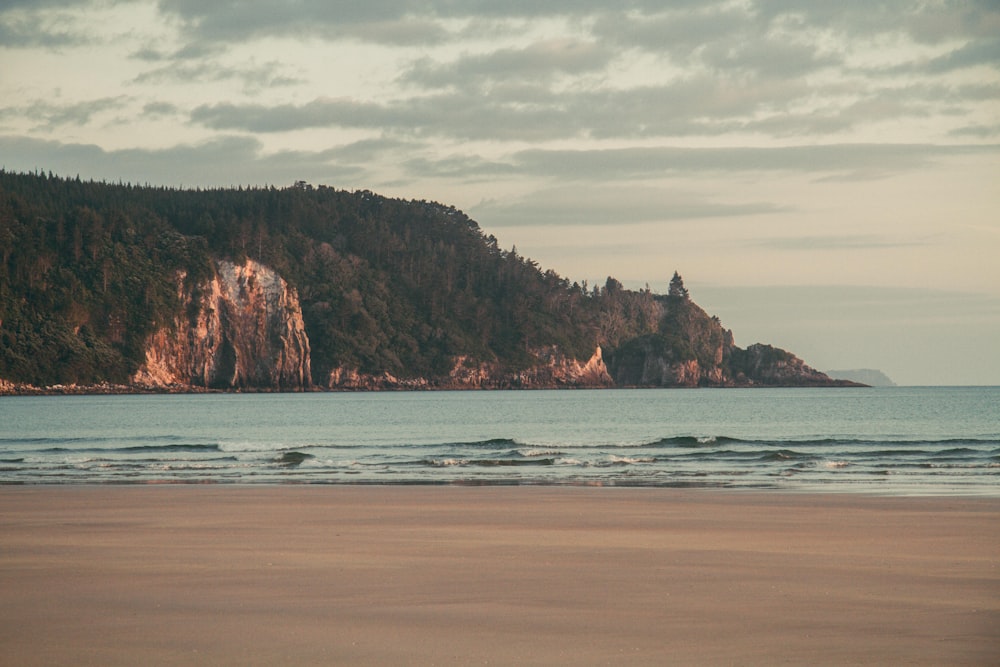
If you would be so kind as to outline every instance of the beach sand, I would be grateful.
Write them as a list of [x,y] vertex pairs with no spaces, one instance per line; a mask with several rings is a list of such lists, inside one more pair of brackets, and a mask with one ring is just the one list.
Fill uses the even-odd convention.
[[833,664],[1000,665],[1000,503],[997,499],[869,497],[692,490],[558,487],[468,487],[171,485],[119,486],[0,487],[0,663],[12,665],[225,665],[577,664],[724,665]]

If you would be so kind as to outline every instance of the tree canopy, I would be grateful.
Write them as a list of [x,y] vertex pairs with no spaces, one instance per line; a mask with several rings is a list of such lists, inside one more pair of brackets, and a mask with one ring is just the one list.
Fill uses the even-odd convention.
[[518,368],[534,362],[530,350],[555,345],[572,356],[587,358],[596,344],[611,344],[657,326],[653,294],[627,291],[611,277],[604,289],[587,290],[512,250],[505,251],[460,210],[434,202],[389,199],[365,190],[352,192],[299,183],[287,188],[187,190],[81,181],[48,175],[0,172],[0,377],[32,383],[123,381],[141,364],[145,339],[178,308],[174,276],[182,270],[191,286],[212,276],[212,256],[240,262],[250,257],[276,269],[299,292],[317,380],[337,366],[373,373],[386,371],[402,377],[443,373],[457,354]]
[[668,292],[668,296],[684,299],[689,299],[689,292],[685,287],[682,278],[676,270],[669,284]]
[[229,259],[240,265],[249,257],[275,269],[298,293],[311,350],[312,383],[322,387],[334,368],[406,378],[445,378],[457,359],[466,358],[514,373],[538,363],[540,349],[558,349],[569,358],[587,359],[600,344],[610,369],[618,360],[642,372],[619,374],[624,383],[644,381],[653,365],[697,362],[706,382],[725,383],[733,336],[691,301],[680,275],[675,271],[666,296],[627,288],[610,276],[601,288],[574,283],[512,250],[506,251],[460,210],[432,201],[390,199],[365,190],[347,191],[300,182],[288,187],[187,190],[81,181],[42,174],[0,172],[0,379],[33,384],[127,382],[142,363],[150,335],[179,315],[178,278],[190,294],[214,276],[216,259]]

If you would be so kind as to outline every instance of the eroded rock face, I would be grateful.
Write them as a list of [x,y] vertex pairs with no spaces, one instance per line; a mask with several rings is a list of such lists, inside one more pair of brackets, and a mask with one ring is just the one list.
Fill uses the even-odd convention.
[[596,347],[594,354],[584,362],[566,355],[556,345],[531,350],[538,363],[520,371],[504,371],[495,364],[487,363],[474,363],[465,357],[458,357],[449,376],[450,385],[457,388],[546,388],[569,387],[604,387],[613,385],[613,381],[606,368],[600,346]]
[[361,373],[354,369],[336,368],[331,371],[327,386],[332,389],[362,390],[411,389],[444,388],[461,389],[551,388],[562,387],[601,387],[612,386],[613,382],[603,360],[601,348],[597,347],[595,352],[585,363],[566,355],[553,346],[532,351],[539,363],[521,371],[506,371],[494,363],[477,361],[465,355],[457,356],[447,378],[436,379],[432,382],[424,378],[406,379],[398,378],[386,372],[376,375]]
[[328,388],[335,389],[364,391],[373,390],[402,390],[425,389],[429,388],[430,384],[425,378],[401,379],[387,372],[376,374],[362,373],[354,369],[339,367],[332,370],[327,382]]
[[601,346],[597,346],[593,355],[585,363],[567,356],[554,346],[535,350],[534,354],[542,363],[532,369],[533,380],[558,386],[581,386],[592,387],[613,386],[613,381],[604,362]]
[[852,386],[854,383],[832,379],[825,374],[809,366],[802,360],[793,354],[779,348],[763,344],[754,344],[743,350],[733,354],[733,370],[738,373],[738,379],[743,383],[764,386]]
[[659,387],[697,387],[703,371],[696,359],[679,359],[664,337],[656,333],[631,340],[610,355],[611,374],[617,386]]
[[135,384],[158,387],[180,385],[221,388],[303,389],[311,385],[309,342],[305,330],[297,294],[275,271],[250,259],[242,266],[223,260],[216,262],[216,275],[192,293],[185,290],[184,275],[178,275],[178,293],[182,306],[175,320],[155,333],[148,342],[145,361],[133,378]]
[[454,359],[454,363],[449,373],[448,383],[456,387],[475,389],[495,387],[500,375],[496,363],[479,362],[472,358],[465,355],[460,355]]
[[620,370],[616,379],[619,385],[623,386],[670,387],[698,387],[701,376],[701,369],[697,360],[674,361],[668,358],[650,352],[645,354],[638,369]]
[[755,344],[744,350],[733,345],[731,333],[727,332],[719,345],[711,351],[709,359],[679,358],[677,347],[661,335],[647,335],[633,340],[614,352],[610,363],[612,376],[617,386],[660,387],[708,387],[797,386],[851,386],[849,382],[835,380],[805,364],[802,360],[787,351],[767,345]]
[[[250,259],[242,266],[224,260],[216,262],[214,277],[198,286],[187,286],[183,273],[176,276],[180,307],[174,320],[149,337],[144,363],[132,378],[134,385],[154,389],[216,388],[224,389],[300,390],[311,386],[310,347],[297,294],[274,270]],[[682,335],[649,334],[635,338],[609,352],[607,366],[600,346],[587,361],[568,356],[557,345],[531,349],[535,362],[522,370],[512,370],[495,361],[457,355],[447,377],[398,377],[388,372],[370,374],[346,367],[335,367],[322,382],[329,389],[364,390],[451,388],[474,389],[640,386],[665,387],[724,386],[826,386],[852,383],[832,380],[788,352],[765,345],[752,345],[744,351],[733,344],[732,334],[698,311],[677,329]]]

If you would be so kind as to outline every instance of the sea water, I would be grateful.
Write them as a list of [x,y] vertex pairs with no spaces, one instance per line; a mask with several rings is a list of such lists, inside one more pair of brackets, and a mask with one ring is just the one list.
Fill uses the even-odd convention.
[[521,484],[740,488],[803,491],[1000,496],[1000,387],[953,387],[945,388],[683,389],[84,396],[0,397],[0,484],[138,483]]

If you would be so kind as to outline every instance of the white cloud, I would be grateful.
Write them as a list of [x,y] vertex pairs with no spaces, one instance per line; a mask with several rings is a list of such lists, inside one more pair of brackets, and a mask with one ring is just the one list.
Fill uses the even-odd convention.
[[492,227],[529,226],[600,225],[610,227],[619,227],[645,222],[667,222],[732,217],[747,218],[766,213],[773,214],[782,212],[781,206],[765,202],[733,203],[709,199],[697,194],[645,187],[604,187],[589,185],[581,187],[559,187],[533,192],[523,197],[502,201],[484,202],[470,210],[475,216],[488,221]]
[[107,151],[93,144],[74,144],[6,136],[0,136],[0,161],[5,169],[18,171],[49,170],[65,175],[78,175],[87,179],[193,187],[225,187],[245,185],[290,185],[299,179],[325,183],[354,177],[362,171],[358,166],[335,164],[332,153],[325,151],[312,152],[292,151],[265,153],[258,141],[245,137],[221,137],[197,144],[178,145],[168,149],[124,149]]

